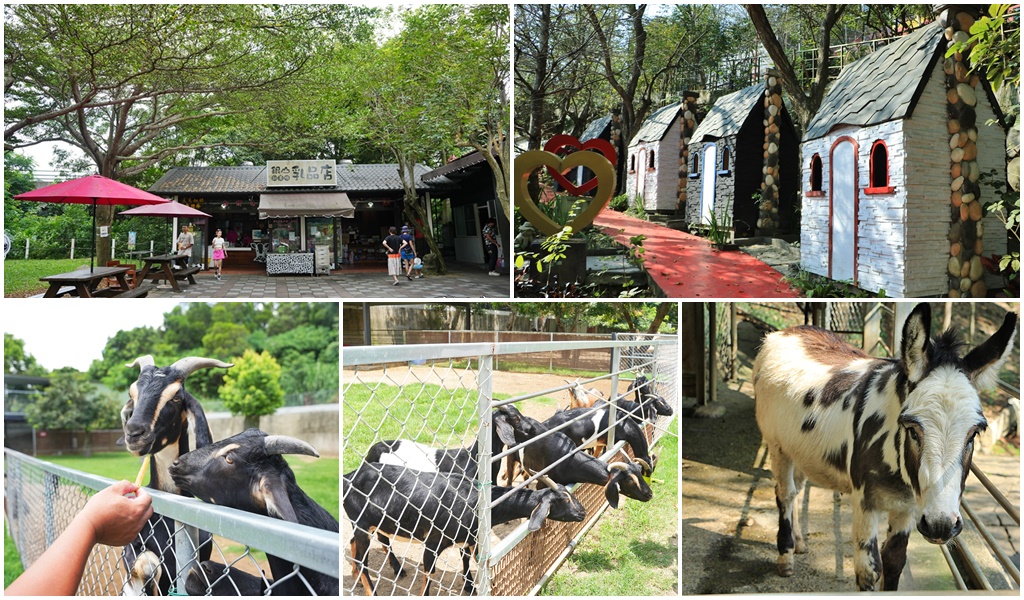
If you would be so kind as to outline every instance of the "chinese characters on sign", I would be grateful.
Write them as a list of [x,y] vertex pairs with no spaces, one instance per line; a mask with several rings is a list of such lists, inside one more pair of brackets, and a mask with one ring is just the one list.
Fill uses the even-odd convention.
[[267,187],[326,186],[336,186],[335,167],[335,160],[330,160],[284,160],[267,162]]

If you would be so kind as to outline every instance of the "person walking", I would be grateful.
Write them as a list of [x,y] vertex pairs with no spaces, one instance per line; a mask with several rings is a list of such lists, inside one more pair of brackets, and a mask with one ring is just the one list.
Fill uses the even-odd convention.
[[386,249],[388,257],[388,274],[394,278],[393,286],[399,285],[398,277],[401,273],[401,252],[407,243],[402,237],[398,235],[396,226],[391,226],[389,229],[389,235],[382,241],[383,245]]
[[225,244],[225,240],[222,236],[222,229],[217,229],[211,243],[213,251],[212,256],[212,265],[215,271],[215,276],[218,281],[221,280],[222,261],[226,258]]
[[402,228],[400,236],[405,243],[402,248],[401,253],[401,257],[402,265],[405,271],[406,278],[410,281],[413,279],[412,272],[417,255],[415,247],[415,239],[409,226],[405,224]]
[[482,231],[484,246],[487,256],[487,261],[488,275],[493,276],[499,276],[502,274],[497,271],[497,265],[500,243],[500,236],[497,229],[497,222],[495,218],[491,217],[486,222],[486,224]]

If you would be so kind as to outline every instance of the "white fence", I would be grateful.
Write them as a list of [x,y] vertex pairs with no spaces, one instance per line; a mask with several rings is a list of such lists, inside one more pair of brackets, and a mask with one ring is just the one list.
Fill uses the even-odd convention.
[[[527,356],[553,352],[553,365],[572,364],[582,355],[605,354],[601,375],[580,378],[582,386],[604,388],[606,399],[633,399],[627,382],[642,372],[677,414],[681,398],[678,337],[665,335],[617,334],[604,341],[483,343],[348,347],[343,351],[342,442],[343,473],[357,470],[372,445],[385,440],[406,439],[437,448],[469,448],[478,443],[477,465],[468,475],[484,494],[491,489],[490,466],[535,440],[492,454],[491,412],[498,407],[513,403],[524,414],[539,419],[567,405],[566,394],[576,378],[558,375],[514,373],[494,370],[495,363],[522,364]],[[479,595],[534,595],[608,506],[601,485],[579,484],[568,487],[587,510],[584,522],[563,523],[549,519],[541,530],[529,534],[525,521],[490,527],[490,509],[503,499],[476,503],[477,543],[472,570]],[[422,586],[420,543],[390,540],[390,551],[401,560],[403,575],[393,575],[374,541],[366,565],[378,595],[420,594]],[[463,593],[462,560],[457,549],[444,552],[439,558],[431,585],[441,594],[457,595]],[[614,440],[614,424],[630,417],[611,409],[607,452],[600,458],[606,462],[625,452],[623,441]],[[675,417],[664,416],[645,426],[644,431],[651,448],[662,437]],[[363,595],[365,587],[347,572],[342,581],[344,594]],[[354,514],[342,520],[342,534],[346,542],[352,537]],[[346,545],[346,564],[356,563]],[[343,500],[350,491],[343,482]],[[517,481],[513,487],[522,488],[525,482]],[[677,444],[674,436],[665,443]],[[451,513],[437,516],[452,519]]]

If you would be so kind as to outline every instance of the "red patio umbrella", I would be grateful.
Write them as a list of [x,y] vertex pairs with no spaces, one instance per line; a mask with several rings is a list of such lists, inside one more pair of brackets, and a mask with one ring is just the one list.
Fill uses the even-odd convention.
[[[123,211],[117,214],[131,216],[160,216],[172,218],[185,217],[211,217],[211,215],[175,201],[170,201],[162,204],[143,206]],[[172,230],[172,246],[174,232]]]
[[73,180],[54,184],[15,196],[16,200],[82,204],[93,204],[93,248],[90,263],[90,272],[94,267],[96,233],[95,214],[97,205],[147,205],[168,203],[167,199],[96,174]]

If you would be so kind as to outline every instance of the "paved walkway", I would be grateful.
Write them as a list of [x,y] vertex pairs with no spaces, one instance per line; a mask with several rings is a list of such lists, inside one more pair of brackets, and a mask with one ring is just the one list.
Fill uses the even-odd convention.
[[508,298],[510,294],[510,280],[508,274],[501,277],[488,276],[484,269],[475,265],[448,265],[449,274],[444,276],[429,276],[411,281],[401,278],[397,287],[385,272],[335,271],[329,276],[268,276],[262,273],[240,274],[224,274],[219,282],[209,270],[195,275],[196,284],[181,283],[182,292],[176,293],[165,283],[149,293],[148,298],[287,298],[292,299],[335,298],[384,299],[407,298]]
[[603,210],[593,224],[623,245],[630,246],[630,239],[641,234],[647,236],[642,245],[645,249],[645,269],[667,298],[799,298],[798,292],[787,285],[777,271],[754,258],[741,252],[717,252],[709,245],[706,239],[610,210]]

